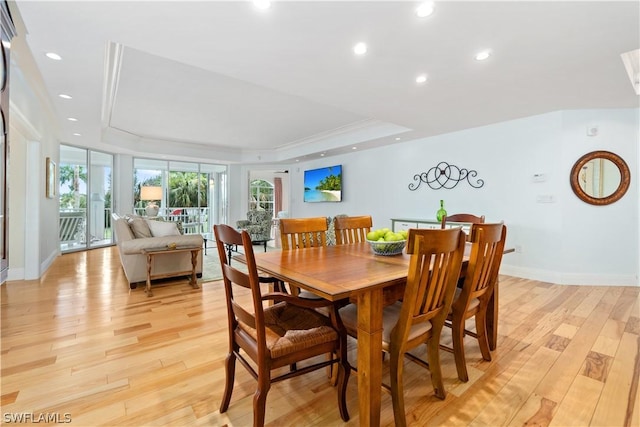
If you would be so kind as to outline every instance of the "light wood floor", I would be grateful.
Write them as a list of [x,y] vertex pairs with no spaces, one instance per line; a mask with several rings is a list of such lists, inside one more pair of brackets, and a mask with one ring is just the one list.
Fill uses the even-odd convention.
[[[250,426],[252,421],[252,396],[256,382],[238,363],[235,388],[228,413],[218,413],[223,385],[223,362],[227,349],[226,312],[221,282],[202,283],[202,290],[193,290],[185,280],[158,283],[152,298],[146,298],[142,287],[129,293],[115,247],[60,256],[40,281],[11,281],[1,287],[1,387],[2,423],[9,423],[9,414],[57,414],[60,420],[68,413],[74,426],[121,425],[181,425]],[[499,340],[492,362],[483,362],[474,339],[466,337],[470,382],[458,382],[451,353],[441,352],[447,397],[445,401],[435,399],[427,370],[407,361],[405,371],[406,412],[409,425],[479,425],[638,426],[640,422],[638,397],[640,312],[639,288],[561,286],[529,280],[501,277]],[[273,385],[267,400],[267,424],[274,426],[341,426],[335,393],[323,370]],[[351,420],[345,425],[358,426],[357,381],[353,374],[348,389]],[[394,425],[390,395],[382,393],[382,425]],[[350,356],[354,364],[356,344],[352,340]],[[449,341],[449,331],[445,330],[443,340]],[[207,257],[217,256],[214,250]]]

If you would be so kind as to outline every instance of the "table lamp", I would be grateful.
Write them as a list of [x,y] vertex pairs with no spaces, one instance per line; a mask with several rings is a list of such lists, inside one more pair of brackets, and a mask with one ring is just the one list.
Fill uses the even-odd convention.
[[145,210],[147,216],[152,217],[157,216],[159,209],[158,205],[154,202],[162,200],[162,187],[158,186],[141,186],[140,200],[148,201]]

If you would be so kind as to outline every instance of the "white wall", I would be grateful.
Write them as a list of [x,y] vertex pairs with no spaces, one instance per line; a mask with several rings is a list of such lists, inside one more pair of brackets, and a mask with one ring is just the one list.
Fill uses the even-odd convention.
[[[488,221],[504,220],[508,227],[508,246],[521,248],[521,252],[505,255],[502,273],[550,282],[569,284],[638,285],[638,156],[639,130],[638,109],[556,112],[379,148],[297,164],[289,167],[291,184],[291,215],[301,217],[340,214],[372,214],[375,227],[391,227],[390,218],[434,218],[442,198],[449,213],[468,212],[485,215]],[[626,195],[619,201],[609,206],[593,206],[580,201],[572,192],[569,182],[569,173],[573,164],[582,154],[598,149],[605,149],[618,154],[626,160],[631,170],[631,185]],[[342,163],[344,200],[340,203],[303,203],[303,170]],[[453,189],[432,190],[423,184],[415,191],[408,190],[415,174],[426,172],[441,161],[476,171],[485,184],[476,190],[463,181]],[[587,126],[599,125],[599,136],[586,137]],[[554,203],[537,203],[538,195],[552,196]],[[533,183],[533,174],[546,174],[546,181]]]
[[[11,42],[9,145],[10,149],[8,175],[8,202],[9,218],[8,247],[9,265],[8,280],[19,280],[25,278],[25,266],[36,266],[27,272],[27,279],[32,279],[34,274],[45,271],[59,254],[58,237],[58,200],[45,198],[45,160],[48,156],[58,164],[59,148],[54,113],[39,72],[25,40],[26,31],[20,20],[14,18],[18,34]],[[38,209],[37,216],[26,209]],[[25,216],[29,217],[29,222],[25,222]]]
[[[620,155],[629,165],[631,172],[631,183],[627,194],[616,203],[606,206],[595,206],[584,203],[574,196],[568,184],[563,187],[563,197],[566,201],[562,214],[563,234],[562,261],[565,267],[563,281],[570,283],[580,283],[586,280],[585,276],[596,278],[595,283],[637,284],[638,264],[639,190],[638,185],[639,167],[638,163],[639,131],[638,114],[640,110],[600,110],[585,112],[573,111],[565,112],[563,116],[563,164],[570,167],[577,158],[588,152],[596,150],[608,150]],[[586,136],[585,127],[595,125],[599,127],[599,134],[596,138]],[[631,282],[629,276],[636,275],[636,282]]]
[[112,174],[112,185],[115,191],[112,208],[114,213],[123,216],[129,214],[133,214],[134,186],[133,172],[133,156],[126,154],[118,154],[114,156],[114,170],[116,172]]

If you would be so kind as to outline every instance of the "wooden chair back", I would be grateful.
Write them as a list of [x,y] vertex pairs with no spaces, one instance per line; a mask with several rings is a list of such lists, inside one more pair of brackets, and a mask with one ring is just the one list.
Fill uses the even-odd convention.
[[444,230],[432,229],[410,229],[408,243],[412,243],[412,249],[408,250],[411,257],[402,307],[398,321],[391,336],[392,341],[400,342],[403,348],[412,348],[419,344],[421,337],[415,337],[409,341],[410,330],[417,324],[431,321],[433,333],[439,334],[450,309],[461,268],[465,245],[464,233],[458,228]]
[[465,298],[458,298],[458,300],[467,300],[465,306],[473,298],[483,298],[488,299],[488,294],[492,289],[497,279],[502,258],[506,239],[506,226],[502,223],[496,223],[494,224],[473,224],[471,230],[471,235],[470,240],[472,244],[464,285],[460,296]]
[[368,216],[354,216],[336,217],[334,223],[336,238],[336,245],[355,243],[358,242],[364,242],[366,239],[366,235],[371,231],[372,225],[372,217],[367,215]]
[[485,215],[478,216],[471,214],[464,213],[456,214],[443,217],[441,221],[441,228],[444,229],[446,228],[446,222],[455,222],[468,223],[460,227],[466,234],[466,240],[470,242],[470,228],[468,224],[484,223],[485,219]]
[[[221,413],[228,409],[234,385],[236,359],[240,359],[241,363],[257,381],[257,388],[253,400],[254,426],[264,426],[267,394],[272,383],[337,364],[338,407],[343,420],[348,422],[349,416],[346,404],[346,390],[349,374],[346,345],[346,332],[339,320],[335,304],[326,300],[316,301],[303,300],[281,292],[262,292],[251,239],[246,230],[239,232],[226,224],[214,225],[214,230],[223,276],[227,306],[229,333],[229,350],[225,363],[226,377],[225,388],[220,408]],[[246,271],[235,268],[229,262],[226,249],[230,245],[242,246],[246,263]],[[298,370],[296,363],[324,354],[336,355],[327,360],[306,365]],[[290,370],[272,376],[272,370],[288,366]],[[317,308],[329,309],[332,315],[327,317],[317,312]],[[247,303],[245,289],[251,292],[251,303]],[[254,362],[249,362],[240,349]]]
[[485,223],[485,215],[477,216],[472,214],[464,213],[459,214],[455,214],[451,215],[443,216],[441,222],[441,227],[442,229],[446,228],[446,222],[461,222],[474,224],[479,223]]
[[313,217],[309,218],[284,218],[280,219],[280,230],[282,250],[292,250],[327,245],[326,232],[328,228],[326,217]]
[[[256,352],[262,360],[266,357],[266,338],[264,324],[264,318],[261,289],[250,236],[246,231],[239,232],[231,227],[223,224],[214,225],[214,232],[218,250],[227,301],[228,323],[230,331],[236,331],[239,322],[243,322],[256,330]],[[246,261],[246,271],[233,267],[227,257],[226,245],[230,245],[242,247]],[[245,288],[251,292],[252,306],[251,311],[244,305],[236,300],[234,289]],[[240,295],[245,294],[241,291]]]

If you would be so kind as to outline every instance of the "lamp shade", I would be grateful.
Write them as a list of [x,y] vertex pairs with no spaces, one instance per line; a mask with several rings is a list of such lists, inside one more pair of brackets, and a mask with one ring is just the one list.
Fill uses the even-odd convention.
[[162,200],[162,187],[158,186],[142,186],[140,194],[140,200],[146,200],[151,201]]

